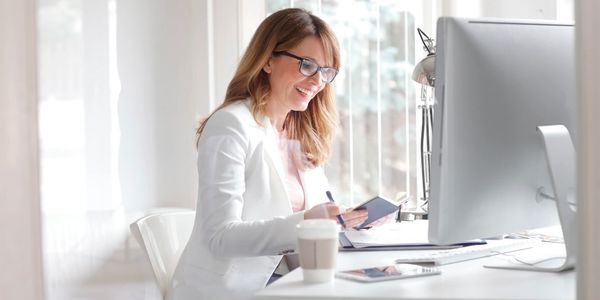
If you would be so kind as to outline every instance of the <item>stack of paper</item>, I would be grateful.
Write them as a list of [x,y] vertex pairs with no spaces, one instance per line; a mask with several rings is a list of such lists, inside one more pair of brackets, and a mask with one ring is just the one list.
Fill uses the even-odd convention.
[[351,230],[345,231],[340,234],[341,250],[351,251],[362,250],[388,250],[417,249],[443,249],[454,248],[476,244],[485,244],[484,240],[476,240],[454,245],[436,245],[429,243],[427,235],[428,228],[427,221],[416,221],[388,224],[367,230]]

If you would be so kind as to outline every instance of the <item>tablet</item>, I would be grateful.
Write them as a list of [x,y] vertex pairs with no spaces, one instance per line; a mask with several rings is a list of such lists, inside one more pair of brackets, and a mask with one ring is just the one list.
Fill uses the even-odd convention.
[[377,196],[368,200],[353,209],[367,209],[368,213],[368,217],[365,222],[355,227],[355,229],[363,229],[373,222],[392,213],[396,212],[399,208],[399,205],[381,196]]
[[340,278],[348,279],[363,282],[375,282],[389,280],[408,278],[432,275],[440,274],[441,273],[440,269],[433,267],[428,267],[412,264],[395,264],[392,265],[351,270],[337,272],[336,276]]

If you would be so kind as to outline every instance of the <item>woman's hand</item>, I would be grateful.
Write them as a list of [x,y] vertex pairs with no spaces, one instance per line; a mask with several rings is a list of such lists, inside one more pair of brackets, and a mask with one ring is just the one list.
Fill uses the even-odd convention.
[[340,214],[341,208],[334,203],[328,202],[327,203],[323,203],[315,206],[304,212],[304,219],[329,219],[336,220],[336,216]]
[[368,217],[368,213],[366,209],[357,209],[357,210],[350,208],[346,208],[342,214],[342,218],[344,219],[346,226],[347,229],[352,228],[361,224],[365,222]]
[[337,220],[337,216],[341,214],[347,228],[351,228],[358,225],[362,224],[368,217],[366,209],[354,210],[350,208],[346,209],[341,207],[334,203],[328,202],[321,204],[317,205],[306,211],[305,210],[304,217],[306,219],[328,219]]
[[396,222],[397,212],[393,212],[375,221],[370,224],[369,223],[369,227],[375,227],[380,226],[385,224],[394,223]]

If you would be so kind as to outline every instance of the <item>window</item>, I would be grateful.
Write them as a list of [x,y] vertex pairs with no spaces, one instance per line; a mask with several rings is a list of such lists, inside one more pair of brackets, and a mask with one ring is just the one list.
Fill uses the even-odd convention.
[[117,88],[115,84],[116,79],[114,46],[115,4],[113,0],[99,1],[66,0],[54,1],[45,0],[38,3],[38,35],[40,100],[39,105],[41,152],[41,182],[42,206],[45,213],[81,212],[90,209],[110,209],[120,206],[120,193],[117,174],[118,128],[116,113]]
[[421,14],[421,4],[414,1],[371,1],[367,0],[339,1],[286,1],[268,0],[266,6],[267,14],[286,7],[302,7],[320,16],[332,26],[339,40],[342,53],[342,68],[334,84],[340,117],[341,129],[335,141],[333,154],[325,169],[332,187],[346,205],[355,204],[375,195],[382,195],[392,199],[397,199],[407,196],[414,200],[418,199],[417,179],[418,180],[416,139],[417,135],[416,103],[418,88],[410,78],[416,58],[420,59],[423,55],[416,41],[417,16]]

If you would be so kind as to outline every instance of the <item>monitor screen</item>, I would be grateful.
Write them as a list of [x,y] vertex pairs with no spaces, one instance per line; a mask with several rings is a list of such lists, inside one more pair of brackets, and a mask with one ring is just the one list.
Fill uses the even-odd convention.
[[552,188],[542,140],[536,126],[564,124],[568,129],[575,144],[576,136],[575,51],[575,32],[573,24],[560,24],[542,21],[483,19],[464,19],[443,17],[438,20],[437,31],[436,71],[433,137],[429,208],[429,238],[432,243],[441,244],[455,243],[476,238],[486,238],[559,223],[556,205],[553,201],[539,201],[538,192],[541,188],[552,194]]

